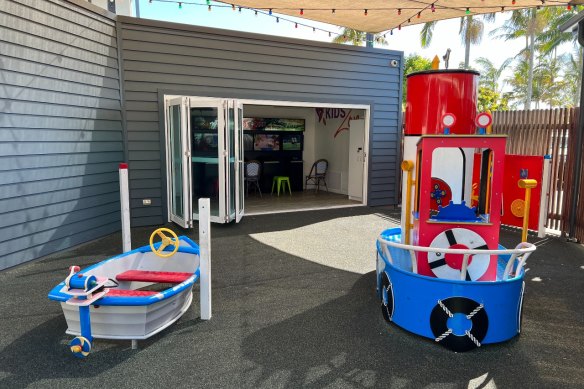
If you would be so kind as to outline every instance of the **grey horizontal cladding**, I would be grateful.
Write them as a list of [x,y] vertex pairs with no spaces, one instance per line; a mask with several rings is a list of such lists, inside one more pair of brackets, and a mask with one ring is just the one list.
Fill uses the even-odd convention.
[[[216,30],[211,33],[204,32],[200,29],[188,31],[181,31],[174,29],[164,29],[133,25],[129,24],[128,18],[121,18],[124,27],[122,34],[125,50],[140,49],[140,42],[149,42],[149,46],[157,49],[156,52],[170,53],[162,46],[169,48],[183,47],[183,55],[188,56],[194,53],[208,58],[221,59],[246,62],[251,58],[257,58],[258,62],[269,63],[284,58],[290,60],[301,58],[306,60],[306,66],[317,68],[336,62],[348,64],[359,65],[366,63],[370,66],[388,68],[390,59],[400,59],[398,52],[365,50],[353,47],[345,47],[338,45],[321,45],[314,47],[310,46],[306,41],[294,40],[285,41],[272,36],[255,34],[247,36],[232,31],[222,30]],[[163,51],[158,50],[159,45]],[[284,65],[287,63],[278,63]]]
[[44,167],[28,169],[0,171],[0,190],[3,185],[19,183],[21,184],[31,182],[82,176],[103,173],[109,173],[118,171],[118,163],[114,162],[109,162],[105,163],[53,167]]
[[372,149],[381,150],[393,149],[395,150],[397,146],[395,141],[376,141],[372,142]]
[[[38,19],[30,18],[23,18],[6,13],[2,13],[0,9],[0,25],[6,27],[8,31],[26,33],[27,36],[50,40],[61,47],[66,48],[63,53],[69,57],[69,52],[78,50],[89,53],[101,56],[106,56],[112,58],[117,58],[117,48],[111,45],[112,42],[115,46],[115,37],[110,37],[110,44],[88,40],[83,35],[73,34],[51,26],[51,21],[59,24],[59,19],[53,18],[49,16],[44,20],[45,24],[37,23]],[[62,25],[64,21],[60,21]],[[24,19],[27,22],[23,23]],[[86,31],[91,33],[91,30]]]
[[377,165],[378,163],[382,168],[384,163],[393,164],[395,163],[397,159],[395,155],[391,156],[385,155],[374,155],[376,156],[371,155],[371,159],[372,163]]
[[[4,157],[0,156],[0,171],[5,171],[42,168],[51,167],[59,167],[77,165],[83,165],[95,163],[119,162],[123,162],[123,152],[119,151],[111,152],[95,152],[60,154],[35,155],[31,157],[30,155]],[[0,132],[5,131],[0,129]]]
[[68,201],[79,201],[84,198],[114,193],[119,196],[119,186],[115,185],[106,185],[96,184],[98,185],[88,186],[81,188],[77,187],[72,189],[61,190],[48,193],[44,192],[27,196],[15,197],[7,199],[0,199],[0,214],[5,214],[11,212],[32,209],[30,208],[49,206],[47,205],[56,204]]
[[372,142],[396,142],[398,138],[398,136],[397,132],[393,132],[395,133],[376,133],[372,134],[371,138],[370,138]]
[[140,111],[133,111],[127,110],[126,113],[127,117],[126,115],[128,121],[137,121],[154,122],[158,123],[159,119],[158,112]]
[[90,10],[82,8],[63,0],[40,1],[36,0],[16,0],[20,3],[26,5],[26,7],[40,11],[70,22],[76,24],[82,25],[87,29],[93,30],[106,35],[115,35],[114,29],[116,23],[112,19],[98,15]]
[[42,218],[35,221],[14,225],[0,229],[0,243],[5,245],[9,241],[23,236],[27,236],[56,230],[70,224],[89,220],[111,214],[119,216],[120,208],[119,201],[101,205],[95,205],[90,208],[86,208],[78,210],[74,210],[65,214]]
[[[50,192],[60,191],[68,189],[79,188],[83,189],[95,185],[111,186],[111,188],[118,188],[119,176],[117,172],[113,173],[105,173],[80,176],[76,176],[64,178],[57,180],[49,180],[26,182],[15,184],[4,185],[0,186],[4,198],[9,199],[9,198],[26,196],[35,194],[46,193],[48,197]],[[87,194],[92,194],[88,190]]]
[[388,119],[395,120],[399,119],[398,115],[402,115],[397,113],[397,111],[389,111],[375,110],[375,115],[376,119]]
[[129,183],[130,187],[130,190],[141,189],[156,189],[160,187],[160,184],[153,179],[157,177],[152,176],[154,177],[149,177],[140,179],[135,177],[132,177],[132,179]]
[[47,39],[37,36],[30,35],[24,32],[9,29],[0,24],[0,41],[8,41],[19,46],[54,54],[58,53],[62,57],[86,62],[88,63],[116,69],[118,65],[117,58],[105,55],[98,55],[92,52],[88,52],[82,49],[66,45],[66,44]]
[[128,150],[131,151],[160,151],[160,140],[153,141],[149,141],[141,140],[139,141],[135,141],[128,145]]
[[[160,142],[160,136],[159,131],[155,132],[156,131],[139,131],[135,130],[133,131],[128,131],[127,136],[127,138],[129,142],[141,141],[147,141],[151,142],[156,141]],[[157,121],[155,125],[158,125]]]
[[121,120],[121,111],[114,109],[109,109],[82,107],[70,105],[53,104],[49,104],[34,102],[26,102],[8,99],[0,99],[0,109],[7,114],[31,114],[36,116],[40,116],[72,118],[95,119],[116,121]]
[[19,86],[13,86],[6,84],[0,89],[0,100],[8,100],[28,102],[34,102],[46,104],[57,105],[76,106],[88,108],[95,108],[115,110],[119,111],[121,107],[119,98],[117,99],[104,98],[99,96],[91,96],[80,94],[63,93],[58,91],[42,90],[29,88],[23,88]]
[[397,149],[395,146],[391,148],[379,148],[378,149],[377,144],[374,143],[372,148],[370,150],[370,156],[373,158],[387,156],[396,156],[397,154]]
[[34,207],[28,207],[23,210],[14,211],[1,214],[0,221],[0,228],[26,223],[30,223],[43,218],[67,214],[74,211],[79,211],[97,206],[113,203],[116,203],[119,209],[120,196],[118,192],[112,192],[79,198],[72,200]]
[[158,112],[158,105],[157,101],[146,102],[144,101],[133,101],[126,99],[125,106],[128,111],[147,111],[154,112],[154,111]]
[[135,217],[137,218],[132,217],[132,221],[131,222],[133,227],[143,227],[150,226],[161,225],[166,223],[166,220],[161,216],[148,216],[146,217]]
[[[40,24],[54,29],[52,38],[58,40],[65,35],[73,36],[83,40],[88,40],[109,47],[116,47],[115,33],[113,24],[105,26],[107,30],[102,32],[94,30],[88,27],[94,24],[92,18],[85,17],[78,14],[76,15],[72,12],[68,12],[62,8],[57,12],[64,12],[65,15],[47,13],[47,11],[32,7],[29,1],[19,2],[21,1],[11,1],[8,6],[0,9],[5,12],[21,19],[27,19],[35,21]],[[98,23],[98,25],[103,25],[103,23]],[[36,3],[45,3],[36,1]]]
[[33,114],[12,114],[4,111],[0,118],[0,128],[16,128],[14,127],[25,128],[53,129],[64,130],[88,130],[111,131],[122,131],[121,121],[117,120],[108,120],[88,118],[50,117]]
[[390,166],[386,169],[379,169],[373,170],[369,172],[369,179],[370,181],[377,178],[391,177],[391,174],[394,174],[394,166]]
[[138,188],[131,191],[130,192],[130,198],[132,199],[155,198],[161,198],[162,196],[162,192],[160,187],[155,187],[157,188]]
[[[17,65],[28,65],[28,63],[18,59],[8,58],[4,58],[2,64],[15,63],[10,67],[19,71],[17,72],[8,69],[4,66],[3,77],[4,85],[10,85],[17,87],[21,90],[25,88],[37,91],[60,92],[78,96],[97,97],[105,99],[111,99],[119,101],[119,89],[117,80],[111,80],[116,89],[102,85],[96,86],[82,83],[63,80],[62,78],[47,78],[34,74],[34,69],[24,69],[37,66],[26,66],[20,67]],[[89,75],[85,74],[78,77],[79,81],[86,82],[88,77],[94,77]],[[62,77],[67,75],[62,73],[71,72],[68,70],[59,69],[60,74],[54,74]]]
[[88,241],[118,230],[120,225],[119,184],[117,164],[124,159],[116,26],[113,17],[92,5],[61,0],[15,0],[0,2],[0,47],[2,72],[0,94],[0,228],[0,268],[4,268]]
[[[119,89],[118,82],[118,72],[116,68],[107,67],[101,64],[96,64],[76,59],[64,57],[56,53],[39,51],[33,47],[33,48],[24,47],[10,42],[3,42],[0,35],[0,51],[5,58],[18,60],[18,62],[13,62],[7,61],[7,69],[35,75],[35,76],[52,78],[77,82],[84,82],[90,85],[95,85],[115,89]],[[14,64],[21,64],[20,68],[14,68]],[[37,65],[28,65],[29,62]]]
[[[308,79],[317,84],[339,86],[342,82],[347,87],[377,88],[382,87],[392,90],[398,90],[396,83],[399,77],[395,76],[376,77],[372,73],[368,80],[364,80],[365,74],[355,71],[345,71],[346,78],[334,77],[327,69],[322,69],[316,74],[306,74],[306,68],[287,66],[287,68],[297,70],[288,72],[284,69],[280,69],[281,65],[277,66],[267,64],[243,66],[225,69],[220,66],[216,66],[216,61],[214,61],[207,66],[202,66],[193,61],[190,64],[180,65],[169,63],[148,63],[129,61],[125,58],[125,67],[126,71],[137,72],[160,73],[169,72],[169,67],[174,75],[195,76],[200,73],[213,73],[214,76],[220,78],[233,78],[255,80],[264,80],[270,82],[281,82],[282,79],[288,78],[288,79],[300,76],[304,79]],[[300,74],[303,69],[305,74]],[[339,71],[335,73],[343,73]]]
[[134,218],[151,217],[160,217],[160,210],[153,207],[138,207],[140,208],[136,208],[132,209],[132,217]]
[[16,241],[9,242],[11,247],[7,248],[21,248],[21,251],[16,251],[4,256],[0,257],[0,270],[17,265],[21,263],[51,254],[113,233],[120,230],[121,223],[119,215],[110,214],[105,216],[113,220],[108,220],[104,217],[96,218],[89,223],[86,221],[80,222],[73,225],[64,226],[52,233],[43,233],[41,237],[33,236],[22,238]]
[[[231,80],[239,80],[258,81],[274,83],[278,83],[294,82],[295,77],[298,80],[299,74],[281,72],[283,73],[269,72],[263,72],[257,69],[252,70],[242,69],[230,69],[226,70],[215,67],[203,67],[196,64],[187,65],[151,64],[125,62],[125,71],[130,72],[153,74],[157,74],[164,73],[170,67],[174,76],[181,79],[192,78],[195,80],[203,75],[208,75],[217,78]],[[376,90],[380,88],[397,91],[396,80],[376,80],[369,81],[357,80],[349,76],[345,78],[324,77],[305,74],[300,81],[305,84],[320,86],[333,86],[349,88],[360,88],[366,90]]]
[[130,150],[128,154],[128,157],[130,162],[139,161],[148,161],[160,159],[161,155],[160,156],[160,152],[150,151],[134,151]]
[[0,142],[89,142],[93,141],[102,142],[121,142],[122,136],[119,131],[104,131],[96,130],[92,131],[76,130],[46,129],[24,128],[18,128],[14,127],[4,129],[0,131]]
[[[370,203],[375,200],[380,200],[384,202],[383,204],[393,204],[393,201],[388,203],[388,200],[393,200],[395,193],[395,185],[371,185],[370,188],[371,191],[369,195]],[[383,205],[379,202],[370,205]]]
[[154,122],[150,121],[147,122],[143,121],[138,121],[134,120],[129,122],[127,126],[128,133],[135,132],[135,133],[142,132],[153,132],[160,133],[160,126],[158,121]]
[[387,200],[384,196],[383,198],[378,198],[380,199],[374,198],[375,199],[370,198],[368,202],[368,206],[375,207],[380,206],[395,205],[393,206],[398,205],[392,197],[388,199]]
[[159,170],[160,172],[161,167],[161,163],[160,159],[156,160],[135,161],[131,161],[129,165],[130,173],[132,175],[131,171],[144,170],[148,171],[149,170]]
[[160,167],[159,165],[158,169],[150,169],[146,170],[142,169],[133,169],[129,171],[129,178],[133,180],[152,179],[161,179],[161,174]]
[[371,177],[369,181],[369,182],[373,189],[374,188],[378,186],[376,185],[391,185],[392,189],[394,187],[393,186],[396,182],[396,178],[388,175],[383,176],[385,177]]
[[[342,86],[318,85],[306,82],[302,80],[284,79],[279,82],[270,82],[259,80],[240,80],[236,78],[216,78],[213,73],[205,74],[201,74],[193,77],[176,75],[171,74],[165,75],[141,72],[126,72],[126,88],[133,91],[144,90],[153,86],[161,90],[184,89],[189,86],[220,88],[227,90],[234,90],[234,93],[248,91],[253,91],[266,92],[264,91],[287,93],[299,93],[317,95],[341,95],[346,94],[347,88]],[[367,98],[398,97],[398,91],[385,90],[381,89],[354,89],[353,98]],[[164,80],[164,82],[154,83],[151,80]],[[323,94],[323,88],[330,92]],[[233,87],[237,84],[237,88]]]
[[126,103],[145,102],[149,102],[158,103],[158,95],[157,91],[140,91],[136,92],[132,91],[125,91],[125,99]]
[[118,141],[114,142],[102,142],[91,141],[87,142],[46,142],[42,143],[38,142],[18,142],[0,143],[0,155],[5,156],[56,154],[83,153],[94,152],[102,152],[123,151],[123,147],[122,143]]

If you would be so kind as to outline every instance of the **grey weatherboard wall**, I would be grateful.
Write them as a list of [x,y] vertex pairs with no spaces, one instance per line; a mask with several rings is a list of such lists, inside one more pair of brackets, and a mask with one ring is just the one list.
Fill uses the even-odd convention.
[[[128,154],[129,155],[132,226],[158,225],[166,222],[165,161],[163,146],[163,117],[161,96],[165,94],[251,99],[371,105],[368,204],[372,206],[398,204],[397,185],[399,142],[401,123],[401,89],[403,53],[392,51],[338,45],[213,29],[124,17],[118,17],[121,38]],[[142,206],[143,198],[152,199],[152,206]],[[397,68],[390,65],[392,60],[398,60]]]
[[118,163],[124,160],[123,138],[115,16],[82,1],[38,0],[0,0],[0,269],[5,268],[95,239],[120,230]]

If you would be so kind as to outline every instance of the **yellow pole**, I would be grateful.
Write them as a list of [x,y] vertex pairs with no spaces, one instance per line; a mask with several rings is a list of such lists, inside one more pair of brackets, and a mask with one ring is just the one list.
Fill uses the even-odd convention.
[[526,242],[527,238],[529,218],[529,214],[531,195],[531,189],[537,187],[537,181],[533,179],[521,179],[517,182],[519,187],[525,189],[524,211],[523,220],[522,238],[522,242]]
[[411,190],[413,181],[412,178],[414,164],[412,161],[404,160],[401,165],[402,171],[407,172],[406,195],[406,201],[405,208],[406,206],[405,215],[405,223],[404,227],[405,239],[404,244],[410,244],[410,232],[411,224],[410,226],[411,210]]

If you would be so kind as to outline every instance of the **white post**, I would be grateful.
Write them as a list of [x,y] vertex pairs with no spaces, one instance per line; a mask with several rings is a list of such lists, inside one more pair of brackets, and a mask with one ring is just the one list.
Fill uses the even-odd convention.
[[541,186],[540,207],[539,217],[538,222],[538,237],[541,238],[545,237],[546,229],[546,224],[548,216],[548,207],[550,195],[551,166],[551,155],[544,156],[543,169],[543,174]]
[[199,201],[199,238],[200,260],[200,298],[201,320],[210,320],[212,315],[212,306],[211,302],[212,298],[211,293],[211,241],[210,218],[210,198],[201,198]]
[[131,241],[130,218],[129,190],[128,177],[128,163],[120,163],[119,166],[120,195],[121,210],[122,226],[122,232],[123,252],[127,252],[131,250]]

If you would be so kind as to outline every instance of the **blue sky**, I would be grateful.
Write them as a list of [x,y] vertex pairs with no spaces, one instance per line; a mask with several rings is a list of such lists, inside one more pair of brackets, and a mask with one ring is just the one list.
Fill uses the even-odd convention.
[[[208,11],[205,0],[189,0],[200,5],[184,4],[180,10],[177,3],[142,0],[138,0],[140,5],[140,17],[189,24],[295,38],[330,42],[332,38],[325,32],[313,31],[311,27],[319,28],[333,32],[341,32],[341,27],[285,16],[281,17],[311,26],[295,28],[294,23],[287,22],[281,19],[279,23],[271,16],[259,14],[256,17],[253,11],[244,9],[240,12],[223,3],[211,2],[213,11]],[[387,34],[388,45],[382,48],[402,51],[406,54],[417,53],[431,59],[434,55],[442,56],[449,47],[452,51],[450,58],[450,68],[457,68],[459,63],[464,61],[464,48],[461,43],[458,33],[459,29],[459,19],[452,19],[439,22],[435,29],[433,41],[429,48],[422,49],[419,36],[422,25],[403,27],[401,31],[395,30],[393,35]],[[509,13],[499,13],[495,22],[485,24],[485,33],[482,43],[471,47],[471,66],[474,59],[485,56],[498,66],[506,59],[515,55],[524,47],[525,41],[519,40],[506,42],[489,36],[488,32],[496,28],[509,18]],[[562,51],[569,51],[571,47],[565,46]]]

